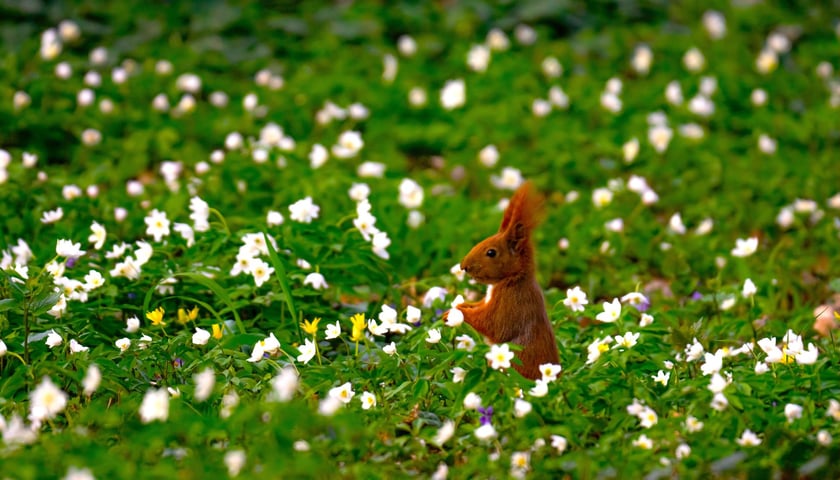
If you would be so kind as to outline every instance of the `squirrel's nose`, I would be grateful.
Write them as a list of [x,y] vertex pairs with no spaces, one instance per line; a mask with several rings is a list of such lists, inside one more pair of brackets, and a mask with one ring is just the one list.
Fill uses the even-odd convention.
[[461,265],[460,263],[460,268],[465,272],[469,273],[469,269],[468,266],[462,263]]

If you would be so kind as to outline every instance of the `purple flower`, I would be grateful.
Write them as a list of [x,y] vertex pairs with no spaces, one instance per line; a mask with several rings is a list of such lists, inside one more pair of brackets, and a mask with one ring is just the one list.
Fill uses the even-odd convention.
[[175,358],[172,363],[176,368],[178,368],[182,367],[184,362],[182,358],[178,357],[179,358]]
[[67,268],[73,268],[75,265],[77,261],[77,258],[75,257],[70,257],[72,258],[68,258],[65,263]]
[[630,304],[640,312],[645,312],[650,308],[650,304],[649,300],[645,299],[645,300],[638,303],[636,303]]
[[703,296],[702,295],[699,291],[694,291],[691,296],[691,299],[694,300],[701,300]]
[[493,407],[491,406],[485,407],[487,408],[481,407],[478,408],[479,413],[481,413],[480,422],[480,426],[486,425],[491,423],[493,412]]

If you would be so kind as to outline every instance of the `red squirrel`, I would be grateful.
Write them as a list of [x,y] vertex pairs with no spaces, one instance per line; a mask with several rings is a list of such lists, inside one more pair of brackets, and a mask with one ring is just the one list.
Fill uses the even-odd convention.
[[[542,197],[533,190],[531,183],[527,182],[514,193],[506,209],[498,232],[476,245],[461,262],[461,268],[479,283],[493,285],[489,298],[476,302],[464,302],[457,307],[463,314],[464,320],[491,343],[514,343],[523,347],[515,354],[522,364],[512,364],[520,374],[529,379],[541,378],[540,365],[550,363],[559,364],[559,357],[554,334],[546,310],[543,295],[535,277],[534,248],[531,241],[531,233],[539,222],[543,204]],[[448,316],[448,310],[444,315],[444,321]]]

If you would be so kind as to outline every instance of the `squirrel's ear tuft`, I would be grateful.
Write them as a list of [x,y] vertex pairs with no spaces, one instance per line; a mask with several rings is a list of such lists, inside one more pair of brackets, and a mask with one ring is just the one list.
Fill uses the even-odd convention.
[[516,253],[522,253],[529,245],[529,231],[524,224],[518,222],[508,227],[505,237],[509,251]]
[[518,224],[525,230],[525,237],[538,224],[541,218],[543,207],[543,198],[533,188],[531,182],[525,182],[514,194],[511,198],[502,220],[499,231],[501,233]]

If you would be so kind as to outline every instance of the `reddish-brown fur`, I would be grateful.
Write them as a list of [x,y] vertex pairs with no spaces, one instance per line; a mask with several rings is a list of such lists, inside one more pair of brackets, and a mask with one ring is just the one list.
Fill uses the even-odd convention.
[[[484,240],[474,247],[461,262],[461,268],[480,283],[493,285],[490,301],[462,303],[458,308],[463,312],[465,321],[492,343],[514,343],[523,347],[516,355],[522,365],[514,364],[514,368],[526,378],[535,379],[542,377],[538,366],[548,363],[560,363],[554,335],[546,311],[543,295],[535,277],[534,249],[530,237],[532,231],[539,222],[542,209],[542,199],[532,188],[531,183],[525,183],[514,193],[506,210],[498,233]],[[490,250],[494,251],[492,256],[487,255]]]

